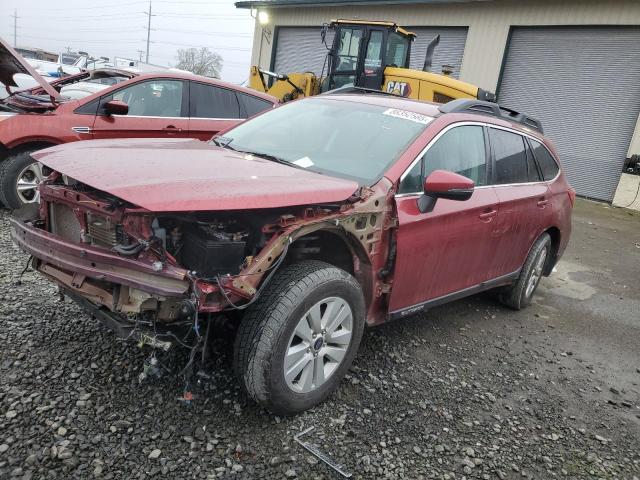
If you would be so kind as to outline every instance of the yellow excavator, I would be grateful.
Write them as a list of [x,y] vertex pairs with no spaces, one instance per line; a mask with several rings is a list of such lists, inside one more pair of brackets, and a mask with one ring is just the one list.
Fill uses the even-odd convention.
[[[476,86],[451,77],[452,68],[444,67],[442,75],[430,72],[434,50],[439,42],[439,34],[429,43],[422,71],[409,68],[411,44],[417,36],[392,22],[355,20],[334,20],[322,27],[321,39],[328,51],[319,79],[313,72],[280,74],[261,69],[257,66],[251,66],[249,82],[250,88],[273,95],[283,101],[314,95],[331,90],[349,86],[367,90],[379,90],[405,97],[442,103],[459,98],[471,98],[495,102],[495,95]],[[328,46],[326,40],[329,28],[335,32],[332,46]],[[325,66],[328,71],[324,77]]]

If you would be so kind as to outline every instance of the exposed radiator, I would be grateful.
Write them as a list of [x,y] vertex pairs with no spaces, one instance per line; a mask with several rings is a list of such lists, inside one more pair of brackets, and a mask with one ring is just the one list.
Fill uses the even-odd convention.
[[50,203],[49,208],[50,232],[65,240],[76,243],[81,243],[81,226],[72,209],[64,204]]

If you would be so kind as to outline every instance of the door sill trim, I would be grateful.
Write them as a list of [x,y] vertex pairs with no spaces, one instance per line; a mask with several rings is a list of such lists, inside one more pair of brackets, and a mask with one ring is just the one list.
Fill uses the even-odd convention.
[[510,284],[517,279],[520,274],[521,268],[513,272],[481,283],[473,286],[432,299],[404,308],[393,311],[388,314],[388,320],[395,320],[407,317],[416,313],[453,301],[491,289],[496,287]]

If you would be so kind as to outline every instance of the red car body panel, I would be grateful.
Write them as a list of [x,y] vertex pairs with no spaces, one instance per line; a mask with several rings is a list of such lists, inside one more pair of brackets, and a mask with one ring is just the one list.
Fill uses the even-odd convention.
[[[345,201],[359,188],[356,182],[319,174],[311,171],[291,167],[190,139],[180,140],[159,140],[129,139],[118,143],[98,140],[60,147],[52,147],[35,153],[33,157],[54,170],[63,172],[74,179],[151,211],[159,212],[174,211],[213,211],[279,207]],[[175,158],[178,151],[181,158]]]
[[395,277],[390,303],[390,310],[394,311],[454,292],[490,279],[497,254],[494,245],[500,234],[496,218],[480,219],[483,213],[498,210],[498,197],[492,188],[475,190],[471,198],[466,201],[438,200],[433,211],[428,213],[420,213],[414,196],[403,197],[396,200],[399,226],[397,240],[396,272],[403,272]]

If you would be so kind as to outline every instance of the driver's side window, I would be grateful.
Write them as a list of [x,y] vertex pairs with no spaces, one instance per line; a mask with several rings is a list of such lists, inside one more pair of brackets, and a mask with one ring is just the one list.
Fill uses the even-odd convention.
[[158,117],[182,117],[183,82],[179,80],[153,80],[151,81],[140,82],[121,89],[113,93],[112,98],[104,99],[107,101],[111,99],[125,102],[129,107],[128,116],[135,116]]
[[417,163],[411,169],[402,180],[397,193],[419,193],[423,191],[424,180],[435,170],[447,170],[464,176],[473,180],[476,186],[487,185],[486,153],[483,127],[479,125],[465,125],[450,129],[446,132],[434,143],[428,149]]

